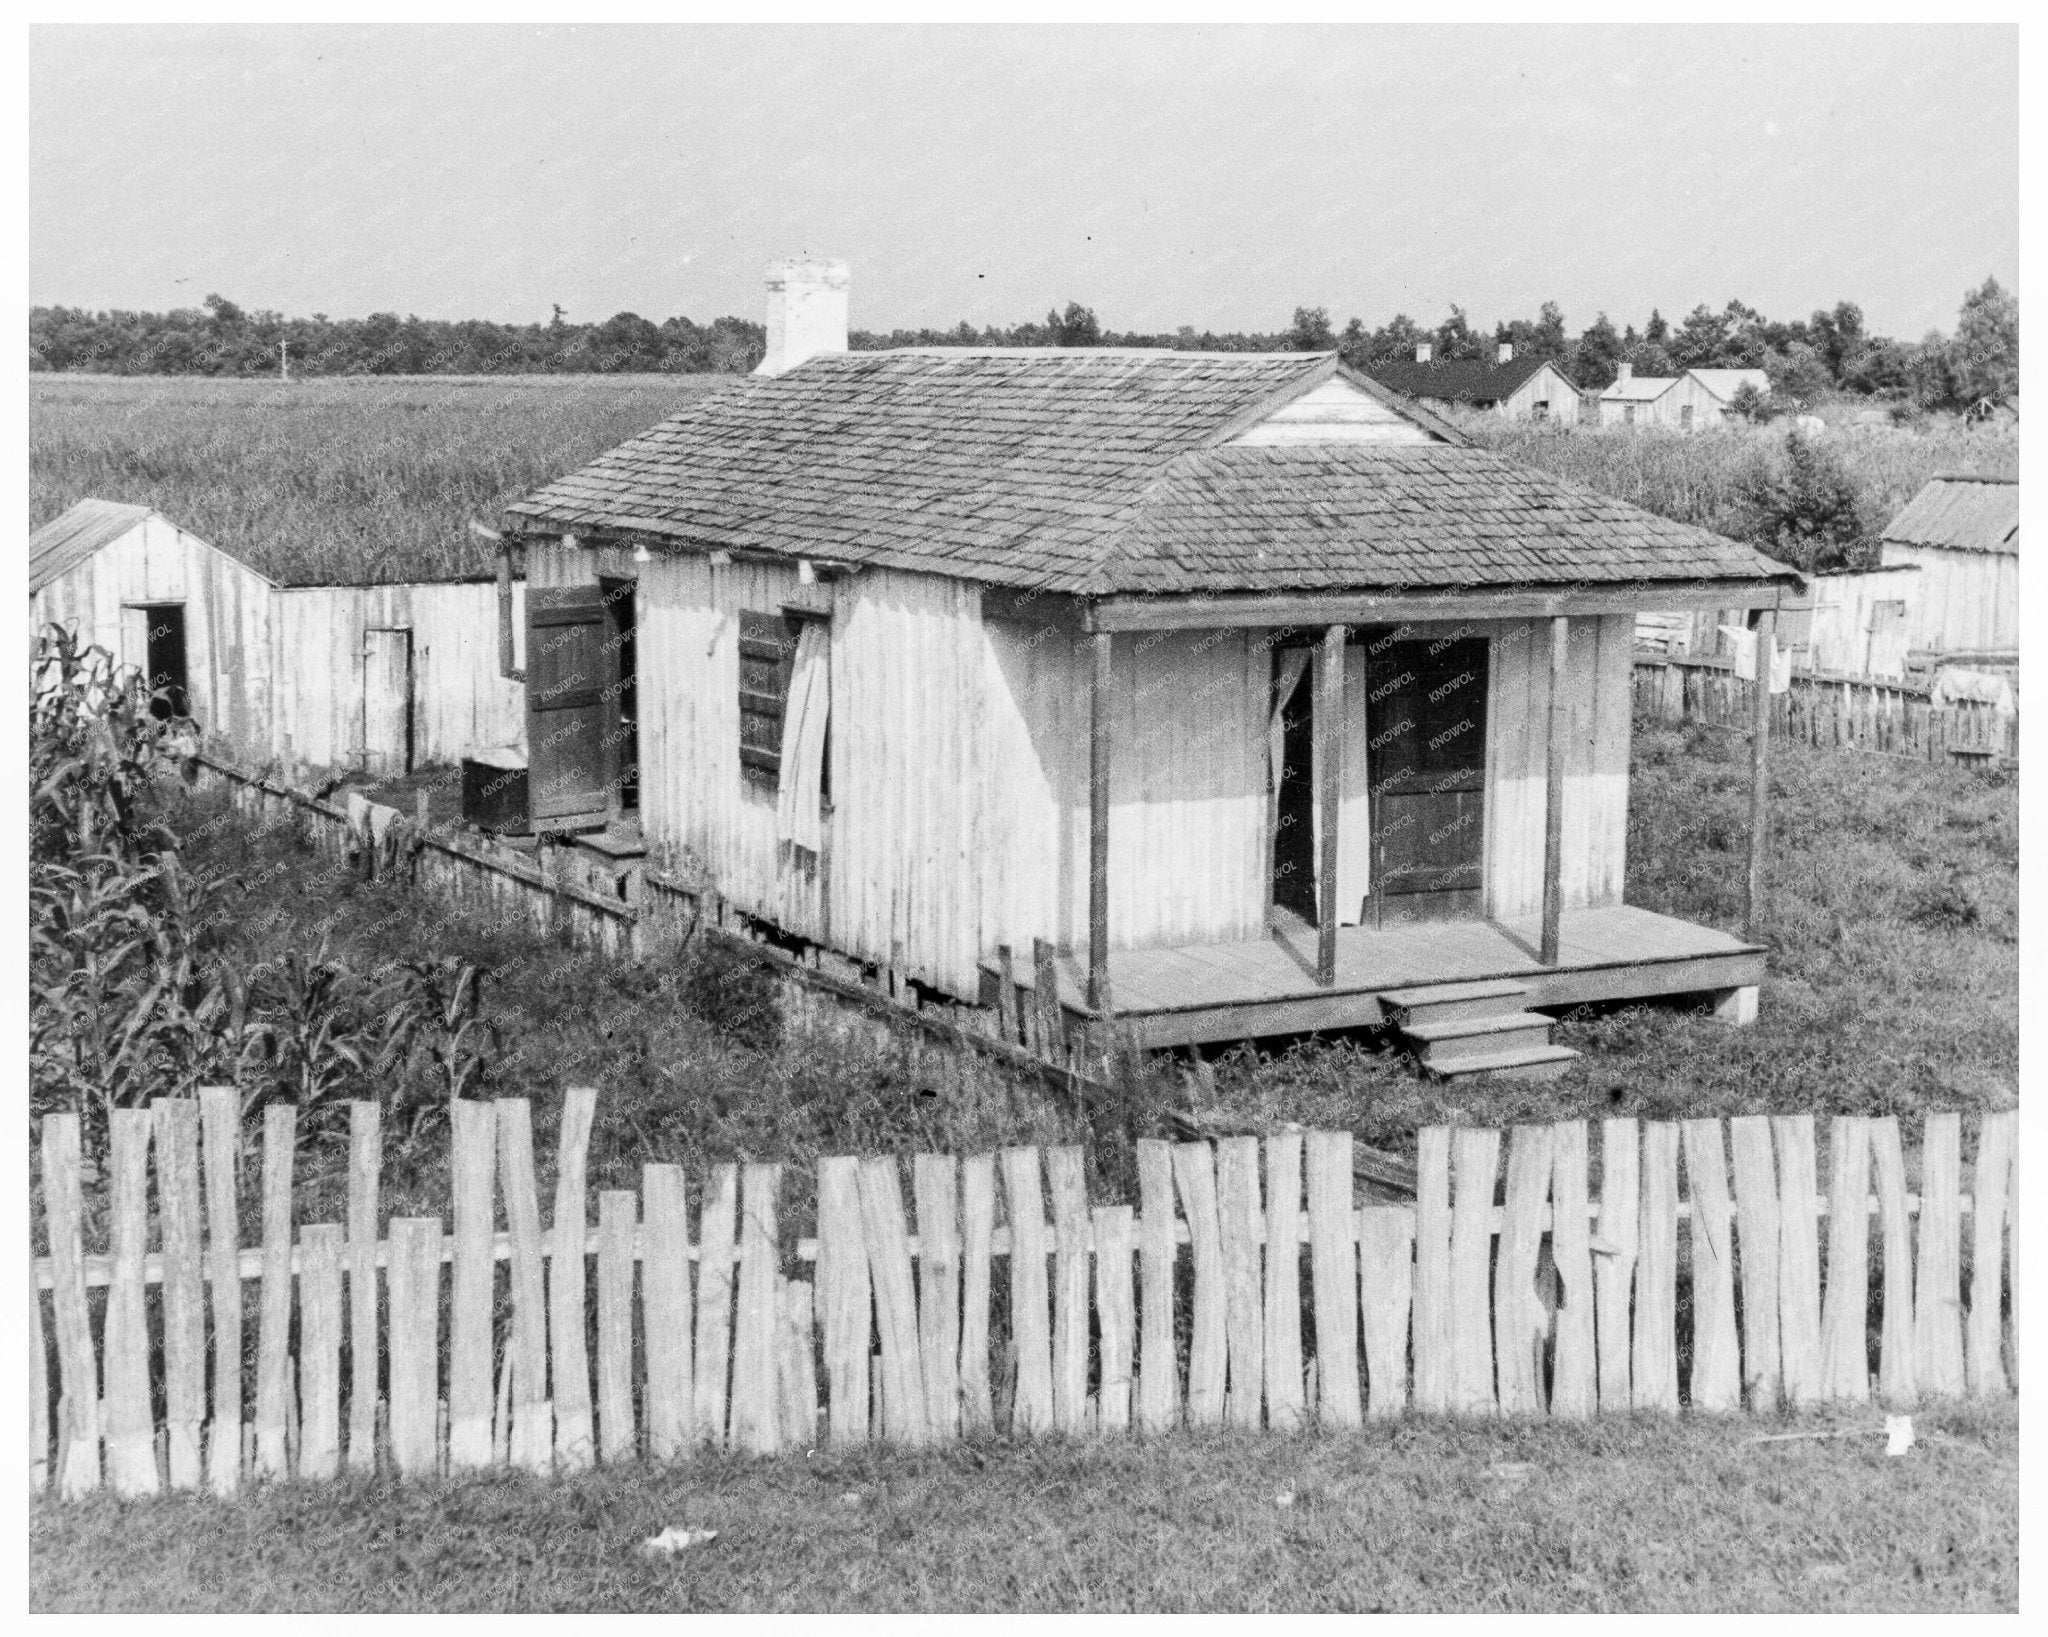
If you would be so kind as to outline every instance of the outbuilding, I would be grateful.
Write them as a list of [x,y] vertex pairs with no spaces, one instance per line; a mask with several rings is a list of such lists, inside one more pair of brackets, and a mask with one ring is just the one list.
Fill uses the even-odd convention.
[[1417,345],[1415,362],[1375,363],[1367,373],[1382,386],[1434,409],[1461,408],[1487,410],[1504,418],[1575,425],[1580,417],[1581,393],[1551,359],[1528,356],[1516,359],[1512,343],[1498,343],[1494,360],[1433,361],[1430,344]]
[[[776,372],[705,400],[509,508],[505,528],[527,551],[530,784],[536,829],[637,831],[658,861],[782,934],[885,968],[941,997],[982,1001],[1040,941],[1054,950],[1060,1006],[1080,1025],[1116,1018],[1153,1047],[1393,1021],[1442,1069],[1550,1071],[1566,1057],[1539,1009],[1613,997],[1713,991],[1734,1018],[1751,1015],[1766,952],[1744,937],[1625,903],[1632,624],[1637,607],[1775,608],[1799,577],[1748,547],[1506,461],[1326,354],[1247,355],[1104,349],[844,351],[844,268],[776,270],[775,296],[805,288],[811,330],[769,360]],[[837,324],[813,324],[827,279],[838,279]]]
[[1950,658],[1989,662],[2017,661],[2019,610],[2019,486],[2016,479],[1970,474],[1949,474],[1930,480],[1883,531],[1880,558],[1887,567],[1917,567],[1916,593],[1906,612],[1909,650],[1929,661]]

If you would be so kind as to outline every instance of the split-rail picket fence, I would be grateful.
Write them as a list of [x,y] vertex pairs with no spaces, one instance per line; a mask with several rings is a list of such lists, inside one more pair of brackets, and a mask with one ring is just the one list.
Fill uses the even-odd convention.
[[[1959,761],[1975,765],[2011,765],[2019,760],[2018,717],[1972,701],[1936,707],[1927,689],[1888,679],[1794,673],[1787,691],[1772,698],[1772,737],[1794,744],[1886,754],[1939,763]],[[1752,719],[1754,682],[1735,675],[1731,661],[1639,655],[1633,669],[1633,703],[1637,714],[1668,722],[1696,721],[1747,727]]]
[[546,1473],[717,1448],[756,1453],[878,1441],[910,1447],[982,1433],[1086,1435],[1192,1427],[1345,1428],[1408,1411],[1573,1418],[1626,1410],[1713,1411],[2009,1391],[2005,1232],[2017,1215],[2016,1115],[1984,1115],[1965,1193],[1960,1116],[1927,1115],[1914,1196],[1896,1119],[1834,1118],[1821,1193],[1812,1116],[1601,1123],[1597,1190],[1586,1122],[1421,1131],[1414,1205],[1357,1205],[1349,1132],[1293,1130],[1207,1142],[1137,1144],[1138,1206],[1090,1203],[1078,1147],[912,1157],[907,1198],[897,1158],[824,1158],[816,1164],[815,1237],[786,1243],[780,1164],[712,1166],[693,1213],[680,1165],[647,1164],[640,1189],[585,1194],[595,1091],[565,1093],[551,1227],[543,1228],[527,1101],[451,1105],[451,1216],[380,1217],[378,1106],[353,1104],[346,1223],[294,1221],[295,1108],[263,1110],[260,1244],[237,1236],[240,1103],[231,1089],[111,1114],[103,1254],[86,1253],[78,1117],[43,1118],[40,1187],[49,1254],[32,1260],[31,1488],[76,1497],[105,1483],[122,1496],[352,1471],[428,1475],[504,1466]]

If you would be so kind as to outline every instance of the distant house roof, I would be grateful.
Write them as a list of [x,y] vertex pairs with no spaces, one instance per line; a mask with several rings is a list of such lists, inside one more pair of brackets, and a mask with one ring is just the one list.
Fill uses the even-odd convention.
[[1767,395],[1770,391],[1769,377],[1762,368],[1696,368],[1686,372],[1723,403],[1729,402],[1744,385],[1753,387],[1760,393]]
[[1618,379],[1600,394],[1602,401],[1631,402],[1644,402],[1653,400],[1678,383],[1678,377],[1656,377],[1634,376],[1625,380]]
[[[1322,355],[1232,355],[1098,349],[928,350],[822,356],[740,393],[714,395],[507,509],[508,527],[530,533],[612,530],[702,548],[727,548],[928,572],[1023,589],[1084,594],[1574,583],[1588,579],[1792,578],[1792,571],[1747,547],[1472,448],[1452,427]],[[1243,446],[1230,441],[1284,404],[1339,374],[1433,434],[1438,441]]]
[[151,507],[85,498],[32,532],[29,543],[29,595],[33,595],[105,546],[127,534],[151,515]]
[[1490,405],[1504,401],[1536,375],[1551,360],[1539,357],[1512,360],[1505,364],[1476,360],[1416,363],[1396,361],[1372,365],[1364,372],[1387,388],[1411,398],[1463,404]]
[[1883,531],[1882,543],[2018,555],[2019,487],[2016,479],[1965,474],[1941,475],[1928,482]]

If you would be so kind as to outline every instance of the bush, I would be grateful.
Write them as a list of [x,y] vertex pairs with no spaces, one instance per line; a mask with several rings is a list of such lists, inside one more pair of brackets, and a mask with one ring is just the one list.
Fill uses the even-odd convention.
[[1751,475],[1743,496],[1754,517],[1749,535],[1782,559],[1807,572],[1870,566],[1877,531],[1863,515],[1858,490],[1842,463],[1812,438],[1796,429],[1786,436],[1783,469],[1766,468]]

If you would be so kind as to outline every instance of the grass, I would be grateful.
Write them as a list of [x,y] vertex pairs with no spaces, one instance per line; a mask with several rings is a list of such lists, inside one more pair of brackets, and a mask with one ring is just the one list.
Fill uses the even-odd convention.
[[453,378],[323,377],[295,381],[35,375],[30,380],[30,527],[39,526],[84,496],[146,504],[281,582],[386,581],[490,574],[489,546],[467,530],[471,518],[494,524],[502,506],[640,432],[730,375]]
[[[686,1611],[2014,1611],[2018,1592],[2018,1411],[2011,1402],[1917,1415],[1918,1444],[1902,1458],[1886,1458],[1876,1411],[1838,1418],[1619,1418],[1578,1425],[1400,1419],[1357,1434],[961,1445],[937,1454],[829,1453],[760,1463],[727,1458],[598,1472],[545,1485],[505,1473],[465,1480],[278,1486],[231,1503],[198,1497],[37,1505],[30,1517],[30,1608],[89,1612]],[[639,1543],[670,1525],[718,1530],[717,1540],[664,1561],[642,1555]],[[1857,1428],[1856,1437],[1757,1444],[1756,1433]]]

